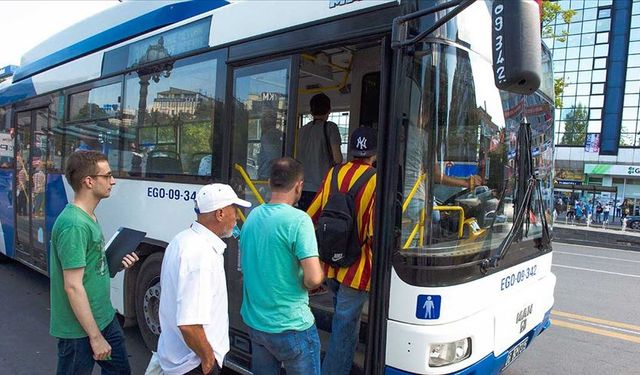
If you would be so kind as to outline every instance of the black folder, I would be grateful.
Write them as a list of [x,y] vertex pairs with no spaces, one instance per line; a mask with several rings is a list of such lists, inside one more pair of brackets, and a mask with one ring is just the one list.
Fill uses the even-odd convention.
[[138,245],[146,235],[146,232],[137,231],[129,228],[121,227],[116,232],[107,245],[106,252],[105,250],[110,276],[112,278],[120,271],[124,268],[122,261],[125,255],[129,254],[134,251],[135,251]]

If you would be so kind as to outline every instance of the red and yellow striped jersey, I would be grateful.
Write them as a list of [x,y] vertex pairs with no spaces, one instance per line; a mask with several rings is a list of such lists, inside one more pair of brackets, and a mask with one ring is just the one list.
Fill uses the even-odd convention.
[[[349,268],[338,268],[323,264],[325,275],[355,289],[368,291],[370,287],[372,260],[373,216],[374,214],[376,179],[375,173],[355,196],[355,207],[357,226],[361,248],[361,256]],[[373,167],[357,159],[335,167],[340,169],[338,173],[338,189],[345,194],[366,170]],[[326,175],[320,188],[307,211],[315,224],[319,218],[328,200],[331,190],[333,174],[333,168],[331,168]]]

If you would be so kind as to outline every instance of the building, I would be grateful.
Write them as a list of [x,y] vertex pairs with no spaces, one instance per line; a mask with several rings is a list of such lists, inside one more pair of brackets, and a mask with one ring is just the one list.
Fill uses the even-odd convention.
[[[560,184],[585,184],[617,187],[619,202],[626,200],[635,206],[634,212],[640,211],[640,124],[639,120],[640,96],[640,0],[560,0],[559,4],[565,9],[572,9],[577,12],[568,26],[559,18],[553,26],[555,34],[560,36],[565,30],[568,34],[565,41],[549,38],[544,40],[553,52],[555,78],[564,78],[566,85],[562,97],[562,108],[556,108],[555,140],[556,146],[556,182]],[[600,200],[613,200],[613,194],[601,193]]]

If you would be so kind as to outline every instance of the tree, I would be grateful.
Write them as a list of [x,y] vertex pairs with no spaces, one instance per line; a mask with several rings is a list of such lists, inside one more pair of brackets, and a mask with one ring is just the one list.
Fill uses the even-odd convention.
[[565,24],[570,24],[572,17],[576,15],[576,11],[571,9],[565,10],[557,2],[548,0],[543,0],[542,7],[542,38],[552,38],[564,43],[568,34],[566,30],[559,34],[555,33],[552,25],[558,17],[561,17]]
[[[542,4],[542,17],[541,21],[542,25],[542,37],[554,39],[560,42],[564,43],[569,32],[565,30],[561,33],[559,35],[554,32],[553,24],[559,16],[564,22],[564,23],[569,24],[576,13],[576,11],[571,9],[565,10],[557,2],[553,2],[549,0],[544,0]],[[562,108],[562,102],[561,97],[565,87],[566,87],[570,84],[561,78],[554,79],[555,108]]]
[[588,121],[588,112],[586,107],[579,103],[578,106],[573,106],[565,119],[565,125],[564,134],[561,143],[567,145],[573,145],[577,146],[584,145],[585,141]]
[[561,97],[565,87],[566,87],[570,84],[565,81],[564,77],[560,77],[562,78],[554,78],[554,95],[555,93],[554,103],[556,108],[562,108],[562,101]]

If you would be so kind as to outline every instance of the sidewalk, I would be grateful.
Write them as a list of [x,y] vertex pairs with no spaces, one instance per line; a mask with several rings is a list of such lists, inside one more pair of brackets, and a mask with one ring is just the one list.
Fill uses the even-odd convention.
[[564,220],[559,219],[554,223],[553,230],[553,240],[559,242],[590,246],[604,247],[636,251],[640,251],[640,231],[634,230],[628,228],[624,231],[621,230],[621,224],[609,225],[603,229],[601,224],[595,224],[588,227],[585,223],[564,224]]

